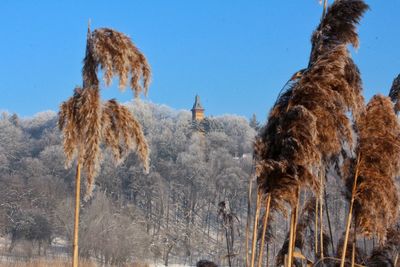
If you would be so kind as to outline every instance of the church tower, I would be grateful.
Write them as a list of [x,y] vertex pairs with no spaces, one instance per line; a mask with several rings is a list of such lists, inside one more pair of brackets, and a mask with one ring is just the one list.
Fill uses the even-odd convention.
[[197,95],[196,94],[195,102],[192,109],[191,108],[192,114],[192,120],[195,121],[202,121],[204,118],[204,110],[205,110],[202,106],[200,102],[200,97]]

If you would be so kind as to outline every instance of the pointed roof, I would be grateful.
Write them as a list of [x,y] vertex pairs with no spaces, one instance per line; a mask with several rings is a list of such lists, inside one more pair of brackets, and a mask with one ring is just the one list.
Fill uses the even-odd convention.
[[195,100],[195,102],[193,106],[192,110],[204,110],[203,106],[201,104],[199,95],[196,95]]

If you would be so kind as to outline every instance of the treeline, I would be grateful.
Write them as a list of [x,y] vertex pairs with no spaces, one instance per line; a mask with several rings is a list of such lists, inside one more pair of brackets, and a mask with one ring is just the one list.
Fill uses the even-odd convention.
[[[141,123],[150,146],[150,174],[145,174],[136,155],[130,155],[124,163],[115,168],[111,153],[105,153],[101,163],[101,172],[96,181],[93,197],[82,204],[82,213],[80,225],[80,256],[95,259],[104,263],[119,264],[129,262],[157,261],[166,264],[173,262],[192,264],[203,258],[223,263],[227,258],[225,225],[218,213],[218,203],[225,201],[227,210],[238,218],[235,222],[230,255],[235,264],[242,264],[244,259],[244,230],[246,221],[248,180],[252,171],[252,147],[257,125],[253,118],[251,124],[243,117],[229,115],[206,119],[200,123],[192,122],[190,113],[186,111],[176,111],[164,106],[135,100],[127,105]],[[74,169],[65,169],[61,135],[57,127],[57,113],[45,112],[28,119],[21,119],[16,115],[3,113],[0,120],[0,232],[6,241],[3,255],[33,256],[42,254],[53,255],[70,253],[72,233]]]

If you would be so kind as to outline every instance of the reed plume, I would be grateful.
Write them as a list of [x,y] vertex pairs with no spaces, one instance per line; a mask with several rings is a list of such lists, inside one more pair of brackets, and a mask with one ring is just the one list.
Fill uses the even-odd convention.
[[145,170],[149,171],[149,157],[148,159],[149,150],[147,142],[140,124],[128,109],[128,108],[119,104],[114,100],[108,100],[103,106],[103,110],[101,120],[103,124],[102,127],[102,134],[105,145],[110,148],[117,163],[121,163],[132,150],[136,150],[139,157],[143,163]]
[[400,173],[400,126],[394,110],[393,104],[389,97],[385,97],[380,95],[375,95],[368,104],[365,113],[361,118],[358,125],[359,129],[359,145],[358,149],[360,155],[359,174],[357,182],[354,206],[354,213],[357,220],[357,228],[359,232],[367,236],[377,235],[379,239],[384,240],[387,234],[387,230],[398,220],[398,202],[399,198],[395,179]]
[[364,12],[370,7],[362,0],[342,0],[340,1],[335,1],[328,9],[326,14],[317,28],[312,35],[311,41],[312,45],[312,50],[310,60],[310,65],[316,62],[319,56],[323,54],[339,44],[351,44],[356,48],[358,48],[359,44],[358,36],[356,26],[360,21]]
[[400,108],[400,75],[398,75],[394,80],[390,91],[389,96],[394,104],[395,104],[395,110],[396,114],[399,112]]
[[74,158],[77,158],[78,163],[82,165],[87,174],[87,192],[90,196],[94,179],[98,172],[99,168],[101,133],[101,106],[99,93],[99,89],[91,87],[84,89],[77,87],[74,91],[74,95],[60,106],[59,119],[58,125],[64,136],[63,145],[66,158],[66,166],[70,167]]
[[[272,138],[264,139],[270,141],[270,144],[261,141],[257,141],[256,151],[265,152],[269,153],[265,155],[261,154],[262,160],[258,161],[257,170],[259,185],[271,195],[272,207],[284,209],[282,201],[285,201],[293,206],[297,199],[296,194],[298,186],[308,184],[314,186],[312,176],[307,165],[313,162],[311,156],[319,157],[315,146],[316,134],[316,118],[302,106],[295,106],[285,113],[279,119],[279,132],[269,135]],[[262,150],[264,145],[269,145],[270,149]]]
[[[119,104],[114,100],[110,100],[105,103],[101,103],[99,81],[97,75],[99,65],[104,72],[104,80],[108,86],[114,75],[119,76],[120,82],[120,87],[125,87],[129,75],[131,75],[131,87],[136,97],[142,90],[146,93],[150,80],[150,68],[143,54],[136,48],[128,37],[121,33],[110,29],[105,28],[92,31],[88,30],[85,59],[82,72],[83,80],[83,88],[76,88],[72,97],[61,104],[60,108],[58,125],[64,136],[64,152],[66,156],[66,165],[70,168],[72,161],[76,158],[87,175],[87,188],[86,197],[90,196],[94,183],[94,179],[98,173],[101,154],[101,143],[110,148],[117,164],[122,162],[131,151],[136,150],[139,157],[143,163],[145,170],[149,170],[149,161],[148,157],[149,151],[141,126],[135,118],[127,108]],[[142,78],[143,86],[139,83]]]
[[369,7],[361,0],[349,0],[347,1],[336,1],[328,10],[326,15],[313,35],[312,40],[313,47],[309,68],[301,72],[294,83],[279,98],[270,113],[267,124],[262,130],[255,143],[255,152],[258,182],[265,193],[272,193],[272,208],[285,210],[284,205],[286,203],[293,207],[296,200],[296,191],[298,187],[310,186],[315,193],[319,192],[321,185],[317,173],[320,168],[340,153],[344,146],[352,147],[354,145],[352,123],[348,115],[350,111],[356,120],[363,109],[362,87],[359,71],[350,57],[346,44],[358,45],[358,36],[356,32],[356,25],[364,12]]
[[[341,45],[346,45],[351,44],[357,48],[359,44],[358,36],[356,27],[359,23],[364,13],[369,7],[363,0],[343,0],[341,1],[335,1],[328,9],[320,24],[314,32],[311,39],[312,47],[309,64],[309,69],[313,65],[317,63],[321,56],[324,57],[334,49]],[[362,94],[362,87],[359,70],[349,55],[348,49],[344,49],[340,58],[343,61],[341,67],[344,68],[344,74],[340,75],[339,79],[344,79],[349,86],[336,85],[335,87],[341,95],[347,108],[352,112],[355,119],[362,110],[364,101]]]
[[[338,165],[340,156],[355,148],[355,143],[352,119],[357,123],[364,108],[364,100],[362,94],[362,85],[359,70],[351,58],[346,45],[358,46],[358,36],[356,32],[356,25],[368,7],[362,0],[335,1],[328,10],[312,37],[312,49],[308,68],[301,71],[289,88],[280,96],[270,113],[267,124],[256,139],[255,146],[256,172],[258,185],[264,194],[268,194],[272,197],[271,204],[273,210],[280,210],[286,213],[287,203],[292,209],[291,222],[288,247],[289,255],[288,264],[291,265],[294,243],[300,242],[295,231],[303,229],[296,229],[296,223],[300,188],[309,187],[315,195],[320,195],[324,186],[324,178],[320,179],[320,174],[325,172],[329,165]],[[322,233],[321,242],[325,241]]]
[[293,90],[292,95],[289,101],[289,106],[294,105],[302,105],[316,117],[317,136],[316,145],[321,154],[322,160],[328,161],[334,156],[339,154],[344,144],[348,144],[350,146],[354,143],[352,125],[351,121],[347,114],[350,110],[356,118],[364,99],[361,94],[361,83],[357,82],[355,87],[353,81],[360,80],[358,71],[353,68],[349,57],[349,53],[345,45],[338,45],[319,57],[313,65],[303,76],[296,87]]
[[101,28],[93,31],[88,30],[87,38],[86,53],[84,60],[84,64],[82,72],[83,74],[84,87],[89,86],[99,86],[99,81],[97,75],[98,68],[100,67],[104,74],[103,78],[107,86],[110,85],[114,76],[119,76],[119,87],[122,89],[126,87],[130,75],[130,86],[136,97],[143,91],[146,95],[150,83],[151,77],[150,67],[145,57],[133,43],[129,37],[122,33],[108,28]]
[[[86,198],[90,198],[93,188],[94,180],[99,170],[99,164],[101,153],[100,145],[103,143],[110,148],[117,163],[121,162],[131,150],[137,150],[138,154],[144,165],[145,171],[149,169],[148,148],[141,126],[127,108],[118,104],[114,99],[102,104],[100,98],[100,86],[97,73],[99,67],[103,70],[105,84],[110,86],[113,76],[119,76],[119,85],[121,89],[126,87],[129,75],[131,76],[130,85],[136,97],[142,92],[146,93],[150,82],[150,68],[144,55],[136,48],[128,37],[117,31],[105,28],[95,30],[92,34],[88,27],[86,50],[82,72],[83,86],[75,89],[72,97],[60,105],[58,125],[64,136],[64,150],[66,157],[66,165],[70,166],[74,158],[77,157],[77,163],[75,185],[75,205],[73,247],[73,266],[78,267],[78,249],[80,198],[80,188],[81,166],[87,175],[87,183]],[[139,82],[143,79],[143,85]]]

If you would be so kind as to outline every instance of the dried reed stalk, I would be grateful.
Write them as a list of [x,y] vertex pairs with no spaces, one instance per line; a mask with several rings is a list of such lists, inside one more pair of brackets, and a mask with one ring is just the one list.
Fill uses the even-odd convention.
[[[301,251],[306,248],[304,246],[310,245],[316,241],[317,246],[319,242],[318,237],[313,234],[318,232],[318,226],[313,232],[313,224],[315,224],[314,220],[319,214],[319,209],[315,205],[317,198],[312,196],[307,199],[305,204],[302,208],[300,214],[299,212],[297,227],[296,225],[295,243],[295,247]],[[276,260],[276,265],[281,266],[284,262],[284,255],[288,254],[289,246],[289,242],[290,234],[288,234],[284,242],[282,247],[278,253]],[[323,235],[324,239],[324,246],[328,245],[330,240],[329,236],[324,231]],[[310,235],[307,234],[309,233],[308,229],[310,229]],[[325,258],[328,255],[324,255]],[[314,241],[314,236],[316,238]]]
[[326,190],[324,190],[324,196],[325,208],[328,224],[331,243],[332,255],[335,253],[335,250],[333,242],[333,235],[331,223],[330,218],[328,203],[328,200]]
[[251,267],[254,267],[256,252],[257,234],[258,227],[258,223],[260,211],[261,206],[262,194],[258,188],[257,190],[257,198],[255,216],[253,230],[252,248],[251,255]]
[[288,250],[288,254],[287,267],[291,267],[292,266],[293,258],[293,253],[295,241],[295,220],[297,209],[296,211],[296,208],[292,210],[290,221],[290,228],[289,239]]
[[76,169],[75,190],[75,195],[76,193],[75,200],[75,211],[74,217],[75,219],[74,224],[74,228],[73,249],[73,267],[77,267],[79,263],[79,252],[78,254],[79,249],[78,246],[79,246],[78,242],[79,230],[79,214],[80,208],[79,204],[80,196],[80,189],[81,167],[79,163],[78,162]]
[[246,232],[246,252],[245,256],[246,262],[246,267],[249,267],[250,263],[249,254],[249,242],[250,238],[249,234],[251,221],[251,207],[252,189],[252,182],[253,172],[249,177],[248,195],[247,206],[247,213]]
[[353,209],[357,184],[357,180],[359,175],[360,161],[360,155],[358,155],[357,160],[352,188],[352,190],[349,211],[347,218],[346,228],[345,232],[345,236],[342,248],[343,248],[342,254],[341,257],[341,263],[340,267],[344,267],[348,242],[349,235],[350,231],[350,229],[353,213]]
[[[360,266],[357,262],[361,263],[365,263],[366,256],[361,248],[357,247],[356,243],[350,242],[351,243],[347,243],[347,247],[345,250],[346,256],[344,257],[348,259],[349,260],[345,260],[345,265],[343,266],[351,266],[352,262],[352,258],[354,257],[354,266]],[[343,237],[339,240],[337,252],[337,257],[342,257],[344,249],[345,237],[346,236],[341,236]],[[349,235],[349,238],[351,238],[351,240],[354,240],[354,228]],[[339,260],[340,264],[343,260]]]
[[314,215],[315,219],[314,226],[314,241],[315,251],[315,255],[318,255],[318,216],[316,212],[318,209],[319,203],[317,198],[315,198],[315,205]]
[[300,188],[298,188],[297,193],[297,199],[296,206],[292,209],[291,213],[290,222],[289,238],[288,242],[284,242],[284,244],[280,252],[280,253],[284,253],[285,256],[287,251],[287,262],[285,266],[292,266],[292,265],[294,261],[294,252],[296,245],[297,225],[298,219],[299,201],[300,197],[299,196],[300,192]]
[[[100,147],[102,142],[111,148],[115,159],[119,162],[132,150],[137,150],[139,157],[143,162],[147,171],[149,167],[148,158],[148,147],[140,125],[127,108],[120,105],[114,100],[108,101],[105,105],[101,105],[100,96],[99,81],[97,77],[97,72],[99,65],[104,72],[104,80],[109,86],[114,75],[119,76],[120,88],[125,88],[129,75],[131,76],[130,85],[136,96],[142,91],[147,92],[150,80],[150,68],[144,55],[136,48],[128,37],[121,33],[110,29],[97,29],[92,34],[88,28],[86,51],[82,73],[83,79],[83,88],[76,88],[72,97],[61,104],[60,108],[58,125],[64,136],[63,143],[67,166],[71,166],[73,159],[77,157],[77,164],[75,217],[73,247],[73,266],[77,266],[78,252],[78,236],[80,189],[80,173],[81,165],[87,176],[87,184],[86,197],[90,196],[93,189],[94,180],[99,170],[99,163],[101,154]],[[143,79],[143,85],[139,82]]]
[[[324,234],[323,227],[323,206],[324,204],[322,195],[324,190],[324,188],[321,188],[321,191],[319,197],[319,207],[320,225],[320,257],[323,258],[324,256],[324,241],[323,232]],[[325,173],[326,172],[322,171],[320,173],[321,184],[324,184],[324,177]]]
[[263,220],[263,226],[261,238],[261,242],[259,255],[258,262],[258,267],[261,267],[262,265],[262,261],[264,249],[265,241],[266,234],[268,221],[270,209],[271,197],[268,195],[265,202],[265,212]]

